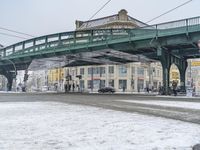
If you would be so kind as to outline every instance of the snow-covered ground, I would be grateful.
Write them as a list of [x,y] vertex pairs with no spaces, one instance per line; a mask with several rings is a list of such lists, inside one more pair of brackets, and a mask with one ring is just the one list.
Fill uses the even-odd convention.
[[200,142],[200,126],[193,124],[167,119],[122,112],[84,106],[70,105],[61,103],[47,102],[35,102],[25,103],[27,102],[9,103],[0,103],[0,150],[68,150],[72,149],[88,150],[102,149],[109,150],[124,150],[128,149],[135,150],[189,150],[194,145]]
[[148,104],[152,105],[163,106],[175,107],[182,108],[195,109],[200,110],[200,103],[196,102],[189,102],[173,101],[166,101],[150,100],[146,101],[136,100],[116,100],[119,101],[131,103],[145,104],[150,105]]

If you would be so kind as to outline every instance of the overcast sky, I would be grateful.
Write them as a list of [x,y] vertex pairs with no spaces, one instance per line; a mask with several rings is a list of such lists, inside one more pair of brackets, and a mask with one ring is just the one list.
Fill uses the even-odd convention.
[[[70,31],[75,29],[75,20],[81,20],[85,21],[89,19],[101,6],[107,2],[107,0],[0,0],[0,27],[3,27],[27,33],[36,36],[44,35],[53,33],[66,31]],[[129,15],[144,22],[146,22],[155,17],[172,8],[173,8],[188,0],[113,0],[94,18],[102,17],[115,14],[121,9],[126,9]],[[151,23],[151,24],[164,22],[173,20],[186,18],[191,17],[200,16],[200,10],[199,8],[200,4],[200,0],[193,0],[192,2],[180,8],[175,11],[160,18]],[[10,37],[5,36],[0,34],[0,44],[7,46],[16,42],[22,41],[22,39]],[[5,33],[14,34],[16,33],[7,32],[0,29],[0,33]]]

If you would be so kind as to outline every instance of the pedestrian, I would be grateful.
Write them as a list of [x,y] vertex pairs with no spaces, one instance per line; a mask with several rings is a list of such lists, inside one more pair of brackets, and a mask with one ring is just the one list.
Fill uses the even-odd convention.
[[64,89],[65,87],[65,93],[67,93],[68,89],[68,85],[66,83]]
[[172,87],[174,96],[177,96],[177,82],[176,81],[172,81]]
[[123,86],[123,92],[125,92],[125,86]]
[[71,84],[69,84],[68,91],[71,91]]
[[80,91],[80,89],[78,84],[77,83],[77,89],[79,93]]
[[74,83],[72,85],[73,91],[74,93],[75,88],[75,84]]
[[146,87],[146,90],[148,94],[149,92],[149,87]]

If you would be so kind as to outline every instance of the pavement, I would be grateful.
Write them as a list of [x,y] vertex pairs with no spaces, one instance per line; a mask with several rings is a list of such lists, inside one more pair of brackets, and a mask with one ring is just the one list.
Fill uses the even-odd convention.
[[130,100],[149,101],[151,100],[166,101],[193,102],[200,103],[200,98],[191,98],[183,97],[165,96],[146,95],[124,94],[119,93],[115,94],[101,94],[93,93],[95,94],[81,93],[27,93],[0,93],[0,102],[44,102],[51,101],[71,104],[78,105],[85,105],[89,106],[115,110],[120,111],[138,113],[152,116],[163,117],[193,123],[200,124],[200,110],[195,109],[181,108],[177,107],[161,106],[150,105],[135,103],[127,103],[126,100]]

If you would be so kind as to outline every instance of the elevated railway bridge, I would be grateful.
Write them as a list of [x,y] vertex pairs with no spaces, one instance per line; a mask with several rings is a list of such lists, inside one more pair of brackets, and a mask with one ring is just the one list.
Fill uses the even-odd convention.
[[39,59],[45,59],[57,57],[58,58],[64,58],[66,62],[65,66],[76,66],[111,63],[118,64],[132,62],[153,60],[161,62],[163,69],[163,84],[166,94],[168,93],[169,81],[169,74],[170,66],[173,64],[177,65],[180,72],[180,79],[183,90],[185,87],[185,74],[187,66],[187,59],[196,58],[200,57],[198,42],[200,39],[200,17],[195,17],[154,25],[149,25],[144,27],[132,29],[97,29],[66,32],[58,33],[42,36],[17,43],[4,48],[0,49],[0,74],[5,76],[8,79],[9,91],[12,87],[12,82],[16,75],[16,70],[27,70],[32,61]]

